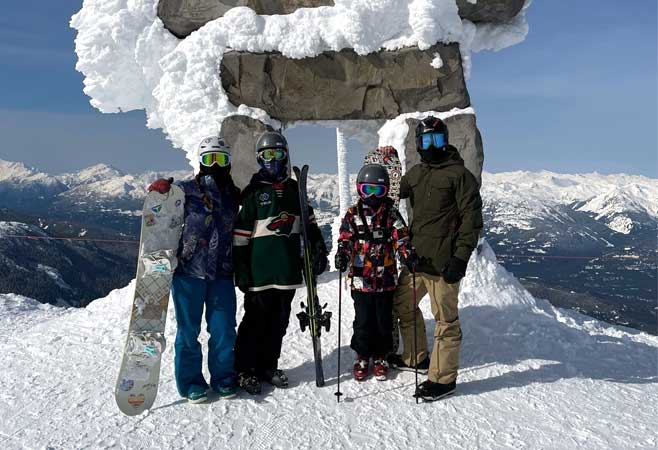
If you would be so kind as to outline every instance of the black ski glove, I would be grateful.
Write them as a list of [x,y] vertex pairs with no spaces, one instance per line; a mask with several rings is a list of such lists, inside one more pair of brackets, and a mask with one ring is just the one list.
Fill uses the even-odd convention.
[[335,262],[335,268],[337,269],[341,272],[345,272],[347,270],[349,262],[349,256],[346,252],[340,251],[340,249],[336,252],[334,264]]
[[454,284],[459,282],[465,275],[467,263],[459,258],[452,256],[448,262],[442,274],[444,281],[448,284]]
[[315,245],[315,247],[313,250],[313,261],[311,262],[313,266],[313,275],[317,276],[326,270],[329,264],[329,260],[327,258],[327,248],[324,244],[324,241],[318,240]]
[[415,271],[418,261],[418,257],[414,249],[411,249],[406,257],[402,257],[402,262],[409,271],[413,273]]

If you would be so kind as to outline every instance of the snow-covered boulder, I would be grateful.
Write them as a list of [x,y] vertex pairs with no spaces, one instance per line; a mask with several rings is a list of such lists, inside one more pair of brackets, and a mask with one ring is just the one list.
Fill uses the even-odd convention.
[[[144,108],[151,128],[162,128],[174,145],[185,150],[193,168],[197,165],[194,153],[202,137],[221,131],[221,123],[230,115],[245,115],[275,128],[300,120],[385,118],[393,121],[402,113],[449,113],[453,107],[468,109],[470,102],[465,86],[470,68],[471,51],[498,50],[522,41],[529,30],[520,0],[481,0],[477,2],[449,0],[337,0],[332,3],[309,0],[260,2],[196,0],[192,1],[140,0],[131,1],[85,0],[81,11],[72,18],[71,25],[78,30],[76,49],[79,59],[76,68],[85,74],[85,92],[92,97],[92,104],[104,113]],[[184,20],[190,13],[194,21],[209,14],[207,23],[181,41],[170,33],[163,22],[165,9],[169,18]],[[479,17],[464,18],[467,9]],[[422,76],[404,77],[402,73],[414,73]],[[238,62],[249,70],[236,70]]]
[[[348,5],[347,1],[321,0],[160,0],[158,7],[158,15],[168,30],[179,38],[184,38],[207,23],[220,17],[233,8],[241,6],[249,7],[259,14],[264,15],[278,15],[292,13],[300,8],[332,6],[336,3]],[[487,22],[502,23],[513,19],[523,7],[525,0],[457,0],[459,16],[472,22]]]
[[[337,52],[324,52],[320,55],[299,60],[286,57],[279,53],[226,52],[220,70],[223,88],[232,104],[245,104],[265,110],[271,117],[283,122],[297,121],[390,119],[404,113],[433,110],[442,111],[470,106],[470,100],[464,78],[458,44],[438,44],[425,51],[413,48],[375,52],[362,57],[350,49]],[[438,69],[430,64],[439,54],[443,63]]]
[[180,38],[184,38],[207,23],[222,16],[230,9],[241,6],[246,6],[263,15],[288,14],[300,8],[305,7],[334,6],[334,0],[160,0],[158,7],[158,15],[171,33]]

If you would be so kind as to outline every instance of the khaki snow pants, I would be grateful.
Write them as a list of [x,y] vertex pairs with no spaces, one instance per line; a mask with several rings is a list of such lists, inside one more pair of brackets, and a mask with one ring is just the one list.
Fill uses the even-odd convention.
[[458,314],[458,301],[459,283],[453,284],[448,284],[439,276],[422,273],[416,273],[416,304],[413,304],[413,291],[412,274],[405,268],[400,275],[398,286],[394,296],[394,313],[399,317],[403,348],[402,358],[405,363],[410,366],[414,364],[413,354],[414,336],[414,316],[416,316],[417,362],[423,361],[427,355],[426,329],[422,313],[418,306],[421,299],[429,292],[432,313],[436,322],[434,333],[434,344],[430,361],[428,377],[431,381],[446,384],[456,380],[459,366],[459,355],[462,336]]

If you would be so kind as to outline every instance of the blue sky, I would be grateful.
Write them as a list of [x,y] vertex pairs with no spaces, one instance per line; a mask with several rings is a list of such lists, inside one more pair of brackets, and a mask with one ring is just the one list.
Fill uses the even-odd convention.
[[[485,143],[485,169],[494,172],[513,170],[550,170],[561,172],[633,173],[656,177],[658,145],[657,134],[657,2],[653,0],[634,0],[632,9],[627,3],[612,0],[534,1],[529,11],[530,32],[525,42],[497,53],[485,52],[474,55],[472,75],[468,85]],[[92,108],[82,90],[82,77],[74,68],[76,59],[73,49],[74,31],[68,27],[69,17],[81,7],[81,0],[24,0],[4,5],[0,31],[0,158],[23,162],[50,172],[72,171],[101,161],[129,171],[152,169],[162,170],[187,167],[183,153],[171,147],[160,131],[145,129],[143,112],[103,115]],[[332,130],[313,127],[291,129],[288,136],[293,150],[314,148],[302,153],[316,172],[335,172],[335,135]],[[356,171],[361,160],[362,149],[357,147],[349,162],[351,170]]]

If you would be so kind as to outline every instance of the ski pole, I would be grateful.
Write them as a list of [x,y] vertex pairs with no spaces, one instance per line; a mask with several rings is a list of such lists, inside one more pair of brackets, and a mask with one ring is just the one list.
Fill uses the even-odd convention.
[[340,371],[341,363],[341,323],[342,301],[342,274],[343,272],[339,270],[339,283],[338,306],[338,357],[337,380],[337,390],[335,394],[337,398],[337,402],[340,403],[340,397],[343,395],[340,391],[340,381],[341,369]]
[[414,310],[414,325],[413,323],[414,331],[414,337],[413,350],[414,354],[413,358],[414,362],[415,382],[415,390],[414,395],[417,404],[419,403],[418,392],[418,378],[417,343],[417,313],[416,309],[418,308],[416,294],[416,281],[415,266],[412,271],[412,281],[413,293],[412,297]]

